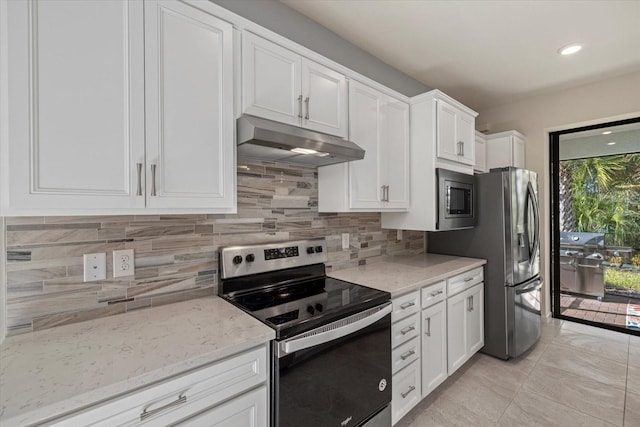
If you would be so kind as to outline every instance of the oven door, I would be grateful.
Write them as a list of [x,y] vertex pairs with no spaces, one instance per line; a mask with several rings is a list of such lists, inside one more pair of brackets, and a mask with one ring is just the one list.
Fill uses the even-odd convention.
[[273,342],[272,425],[280,427],[322,426],[359,426],[390,404],[391,398],[391,302],[288,339]]

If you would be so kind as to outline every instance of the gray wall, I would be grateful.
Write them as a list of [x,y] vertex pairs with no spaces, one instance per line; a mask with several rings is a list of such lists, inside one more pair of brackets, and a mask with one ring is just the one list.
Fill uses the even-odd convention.
[[432,89],[404,74],[370,54],[350,43],[324,27],[276,0],[209,0],[243,17],[256,23],[328,58],[407,96],[414,96]]

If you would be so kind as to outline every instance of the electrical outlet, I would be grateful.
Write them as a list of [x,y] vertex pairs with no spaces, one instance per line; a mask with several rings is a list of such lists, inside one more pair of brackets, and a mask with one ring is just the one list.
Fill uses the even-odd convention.
[[349,237],[349,233],[342,233],[342,249],[349,249],[350,244]]
[[127,249],[123,250],[113,250],[113,278],[120,277],[135,275],[134,251],[133,249]]
[[402,239],[403,233],[401,229],[398,229],[397,232],[397,236],[396,240],[401,241]]
[[106,280],[106,253],[95,253],[91,254],[83,254],[84,278],[84,282],[102,280]]

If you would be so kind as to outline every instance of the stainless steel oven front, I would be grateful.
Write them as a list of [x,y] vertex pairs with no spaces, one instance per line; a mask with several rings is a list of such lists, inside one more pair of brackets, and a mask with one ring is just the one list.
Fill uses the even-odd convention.
[[477,223],[477,206],[475,176],[439,168],[436,169],[438,185],[438,218],[436,228],[439,230],[453,230],[474,227]]
[[391,399],[391,303],[389,302],[285,340],[272,341],[272,425],[280,427],[312,426],[316,427],[333,426],[355,426],[392,425],[389,407]]

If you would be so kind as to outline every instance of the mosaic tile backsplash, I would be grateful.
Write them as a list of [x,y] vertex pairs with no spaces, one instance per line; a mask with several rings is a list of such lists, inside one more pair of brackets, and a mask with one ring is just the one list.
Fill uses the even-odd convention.
[[[238,167],[238,215],[175,215],[12,217],[6,218],[7,260],[7,335],[13,335],[52,327],[215,294],[217,290],[218,276],[217,250],[221,246],[322,237],[328,238],[328,269],[342,269],[380,260],[384,255],[424,252],[424,232],[404,231],[402,241],[396,241],[396,231],[381,229],[380,213],[317,213],[317,170],[264,162],[240,161]],[[107,252],[107,280],[83,283],[83,254]],[[114,279],[112,275],[112,250],[134,248],[136,275]],[[341,250],[341,233],[350,233],[350,250]]]

